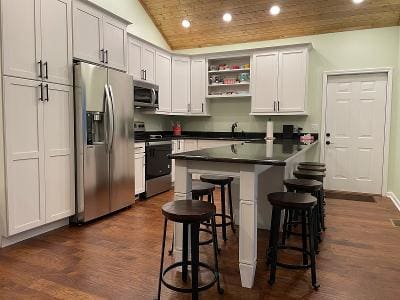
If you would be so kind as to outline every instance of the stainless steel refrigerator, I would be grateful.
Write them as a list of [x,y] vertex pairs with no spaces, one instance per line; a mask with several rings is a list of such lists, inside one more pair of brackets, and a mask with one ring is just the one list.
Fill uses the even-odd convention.
[[74,65],[75,126],[76,140],[77,200],[75,222],[86,222],[105,215],[134,204],[134,143],[132,131],[134,113],[133,100],[133,81],[131,76],[121,72],[87,63],[79,62]]

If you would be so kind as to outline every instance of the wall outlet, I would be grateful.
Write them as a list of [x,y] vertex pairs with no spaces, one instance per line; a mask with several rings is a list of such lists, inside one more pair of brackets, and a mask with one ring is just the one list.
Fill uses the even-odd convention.
[[319,133],[319,124],[311,124],[311,130],[309,130],[313,133]]

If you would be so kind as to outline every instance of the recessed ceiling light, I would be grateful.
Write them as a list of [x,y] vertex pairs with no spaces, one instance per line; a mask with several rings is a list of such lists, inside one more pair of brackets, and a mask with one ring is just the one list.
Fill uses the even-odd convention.
[[182,26],[185,28],[189,28],[191,25],[190,21],[188,19],[184,19],[182,22]]
[[274,16],[279,14],[280,12],[280,7],[277,5],[275,5],[271,7],[270,10],[270,14]]
[[358,4],[362,3],[363,2],[365,1],[363,0],[353,0],[353,3]]
[[223,16],[223,20],[226,22],[231,22],[232,20],[232,15],[229,13],[225,13]]

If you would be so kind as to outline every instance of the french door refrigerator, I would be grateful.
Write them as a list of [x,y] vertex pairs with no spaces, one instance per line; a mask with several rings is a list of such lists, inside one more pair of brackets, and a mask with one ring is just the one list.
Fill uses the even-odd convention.
[[75,127],[76,134],[77,194],[76,214],[73,221],[78,222],[86,222],[105,215],[131,205],[134,203],[134,141],[132,131],[134,113],[133,98],[133,82],[132,77],[124,73],[103,67],[81,62],[74,64]]

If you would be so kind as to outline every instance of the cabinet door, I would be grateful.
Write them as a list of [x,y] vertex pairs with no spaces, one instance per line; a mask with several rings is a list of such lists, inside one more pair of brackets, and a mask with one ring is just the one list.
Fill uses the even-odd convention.
[[204,113],[204,109],[206,93],[206,79],[205,81],[206,76],[205,59],[203,58],[196,59],[191,59],[191,86],[190,109],[191,113],[195,114],[199,114]]
[[103,21],[104,37],[105,62],[108,66],[119,70],[126,71],[126,42],[127,38],[126,31],[126,26],[120,22],[109,17],[104,17]]
[[61,85],[49,84],[45,94],[44,111],[44,139],[45,161],[45,186],[46,208],[46,223],[72,216],[75,212],[74,146],[73,97],[73,92],[72,87]]
[[135,154],[135,194],[137,195],[141,193],[145,192],[145,154],[143,153],[138,153],[140,154]]
[[39,61],[41,60],[40,31],[40,0],[1,0],[2,36],[3,70],[3,74],[22,78],[35,79],[39,79]]
[[252,90],[253,93],[252,98],[252,112],[255,113],[276,112],[278,93],[278,52],[270,52],[268,53],[261,53],[253,55],[253,68],[252,81],[253,85]]
[[71,5],[71,0],[41,0],[41,20],[42,52],[42,57],[44,64],[44,76],[47,81],[55,83],[66,84],[72,84],[72,28]]
[[189,109],[190,97],[190,59],[186,57],[173,57],[172,60],[172,113],[188,113]]
[[295,50],[281,51],[279,54],[279,87],[278,92],[279,108],[279,112],[304,112],[305,110],[306,89],[307,81],[307,58],[308,54],[306,49],[301,50]]
[[154,83],[155,83],[155,65],[156,53],[155,49],[145,44],[143,44],[142,53],[142,68],[144,71],[144,79],[149,82]]
[[45,224],[45,202],[44,191],[45,187],[44,168],[43,131],[43,104],[40,100],[41,89],[40,82],[16,78],[4,77],[4,121],[6,170],[8,234],[11,235],[25,231],[39,226]]
[[103,63],[103,54],[101,50],[103,49],[103,37],[102,18],[102,14],[89,5],[85,4],[80,1],[74,1],[73,20],[73,56],[76,58],[87,61],[97,63]]
[[167,54],[160,52],[156,52],[156,83],[159,87],[159,107],[158,112],[171,112],[171,56]]
[[128,74],[132,75],[135,80],[143,80],[142,63],[141,64],[142,52],[142,43],[137,40],[132,38],[128,38]]

